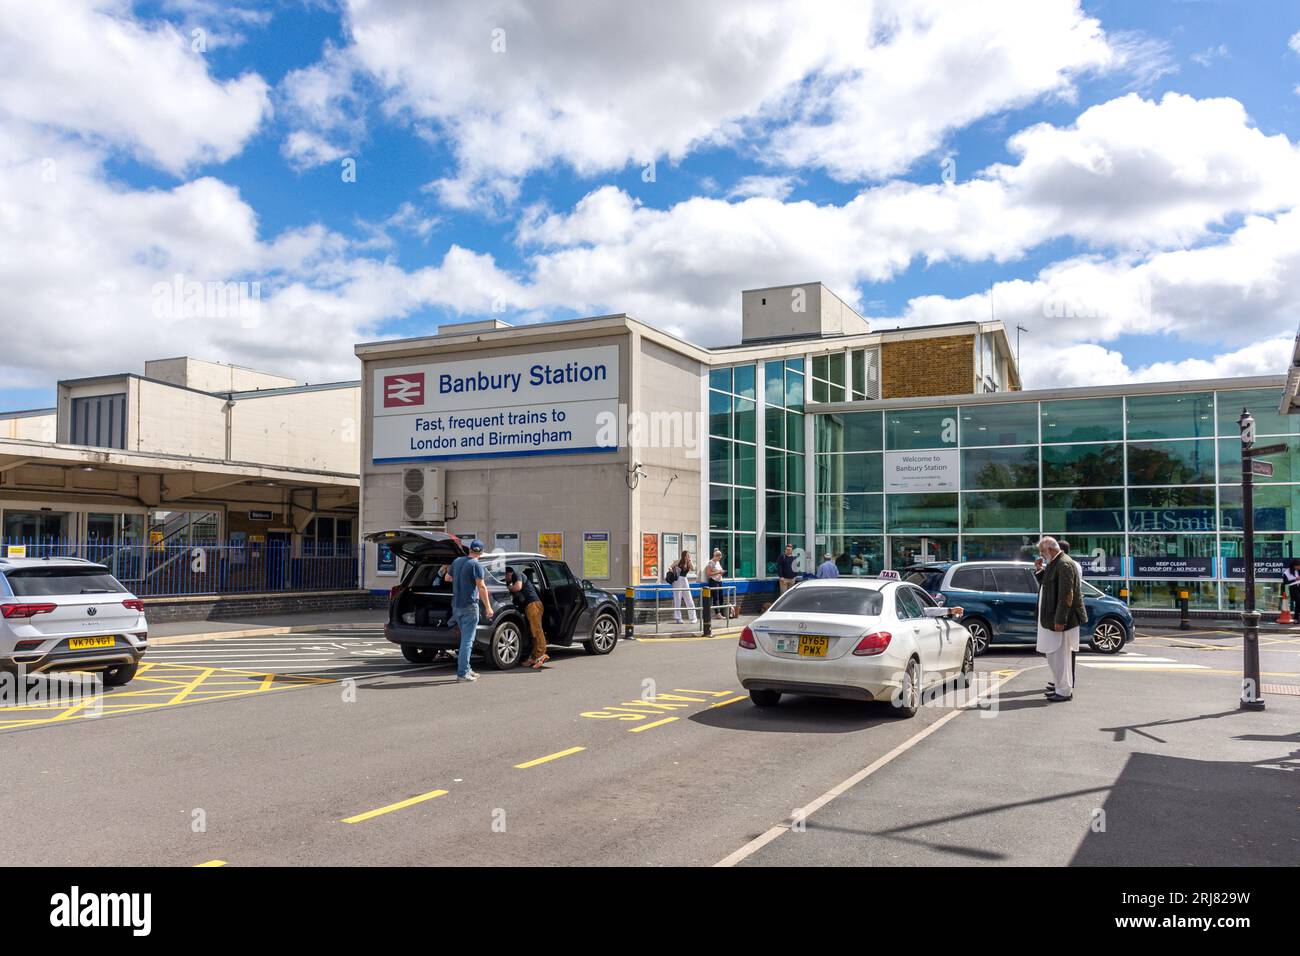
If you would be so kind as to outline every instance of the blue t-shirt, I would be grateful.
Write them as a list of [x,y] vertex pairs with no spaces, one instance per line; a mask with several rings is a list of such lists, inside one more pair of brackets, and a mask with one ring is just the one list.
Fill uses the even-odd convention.
[[481,564],[474,557],[462,556],[455,559],[452,565],[451,572],[453,583],[453,610],[459,610],[471,606],[477,598],[477,582],[483,580],[484,576]]
[[832,560],[828,560],[818,567],[817,574],[817,578],[831,578],[839,576],[837,565]]

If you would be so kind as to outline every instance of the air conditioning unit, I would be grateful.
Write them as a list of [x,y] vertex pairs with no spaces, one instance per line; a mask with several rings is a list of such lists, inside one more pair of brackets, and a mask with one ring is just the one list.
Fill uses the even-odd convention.
[[444,521],[445,475],[441,468],[408,468],[403,470],[402,482],[403,512],[405,519],[414,523],[439,523]]

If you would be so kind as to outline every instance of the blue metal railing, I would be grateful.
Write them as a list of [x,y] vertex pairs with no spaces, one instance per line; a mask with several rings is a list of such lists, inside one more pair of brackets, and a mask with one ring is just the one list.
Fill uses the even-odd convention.
[[138,596],[149,597],[339,590],[357,588],[365,545],[340,544],[303,548],[296,554],[287,542],[273,540],[264,542],[201,540],[186,542],[121,543],[98,540],[84,541],[45,537],[30,538],[0,537],[0,556],[50,557],[66,556],[83,558],[106,566],[122,584]]

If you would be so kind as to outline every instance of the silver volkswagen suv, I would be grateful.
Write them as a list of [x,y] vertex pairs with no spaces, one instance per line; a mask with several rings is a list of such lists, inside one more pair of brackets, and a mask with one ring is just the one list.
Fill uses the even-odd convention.
[[0,670],[32,674],[62,670],[102,670],[105,686],[119,686],[130,682],[147,647],[147,628],[142,601],[129,591],[102,565],[81,559],[64,557],[0,559]]

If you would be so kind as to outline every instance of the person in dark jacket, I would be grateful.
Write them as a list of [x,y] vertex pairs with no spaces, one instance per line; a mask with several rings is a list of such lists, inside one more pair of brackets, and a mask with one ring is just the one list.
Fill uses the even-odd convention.
[[1081,625],[1087,620],[1081,585],[1082,575],[1076,563],[1060,550],[1058,542],[1052,537],[1042,537],[1038,546],[1042,562],[1038,608],[1038,632],[1036,650],[1046,655],[1052,675],[1052,684],[1046,698],[1050,702],[1065,702],[1073,699],[1073,677],[1070,654],[1078,650]]
[[796,559],[793,544],[787,544],[778,562],[779,593],[783,593],[796,583],[797,573],[795,566]]

